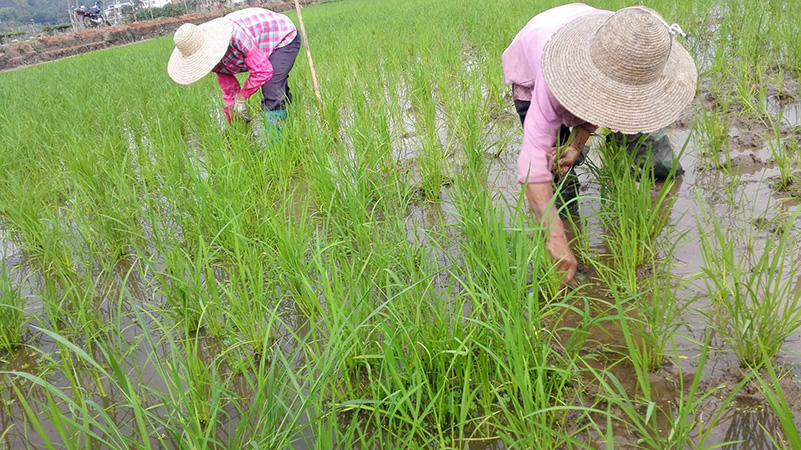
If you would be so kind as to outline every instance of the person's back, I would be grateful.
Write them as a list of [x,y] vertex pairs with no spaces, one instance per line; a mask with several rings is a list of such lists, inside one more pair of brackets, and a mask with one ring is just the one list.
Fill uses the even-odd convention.
[[504,52],[502,58],[503,69],[507,83],[526,87],[531,89],[535,81],[541,74],[541,64],[542,54],[545,46],[552,36],[565,24],[580,16],[606,12],[581,3],[574,3],[550,9],[535,16],[528,23],[516,36],[510,45]]
[[233,38],[240,40],[252,40],[262,50],[269,54],[276,48],[280,48],[285,43],[291,42],[295,37],[297,33],[295,25],[287,16],[262,8],[245,8],[225,15],[233,23]]

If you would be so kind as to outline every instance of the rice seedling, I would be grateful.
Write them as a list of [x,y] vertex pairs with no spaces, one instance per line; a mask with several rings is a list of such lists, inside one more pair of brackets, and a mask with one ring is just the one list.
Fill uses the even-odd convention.
[[[616,418],[609,413],[607,423],[594,423],[597,434],[604,437],[607,447],[614,446],[616,431],[623,427],[636,436],[638,446],[648,448],[682,449],[691,448],[710,448],[716,446],[707,444],[711,434],[723,419],[726,411],[752,377],[746,376],[724,398],[721,394],[725,386],[703,387],[705,368],[709,361],[711,334],[702,343],[695,374],[684,374],[679,367],[677,391],[679,397],[668,402],[653,393],[649,377],[637,377],[641,391],[633,395],[624,387],[623,380],[618,379],[613,373],[589,368],[594,380],[602,387],[602,398],[607,404],[607,408],[619,408],[624,413]],[[715,411],[704,407],[715,397],[722,398]],[[724,442],[717,445],[724,446],[734,444],[731,442]]]
[[[9,406],[0,412],[0,446],[58,448],[350,448],[463,448],[481,444],[526,448],[613,448],[613,427],[635,430],[640,447],[677,448],[713,445],[714,420],[703,422],[694,410],[712,395],[698,381],[721,370],[703,362],[669,407],[658,399],[649,381],[660,366],[682,364],[672,347],[692,301],[676,264],[684,231],[673,229],[670,210],[691,183],[659,182],[612,145],[593,172],[601,193],[581,196],[587,210],[600,205],[597,217],[582,216],[582,282],[601,285],[602,296],[590,286],[564,287],[545,249],[541,224],[536,223],[513,176],[520,131],[498,61],[507,44],[532,15],[557,2],[458,0],[430,5],[412,1],[349,0],[309,6],[305,14],[323,97],[323,111],[317,110],[305,58],[299,58],[290,82],[294,97],[279,141],[267,142],[256,123],[227,125],[220,112],[222,100],[213,77],[179,88],[161,70],[174,45],[168,37],[0,74],[0,203],[1,239],[11,241],[27,263],[0,277],[4,309],[0,322],[10,337],[0,365]],[[726,129],[742,118],[764,120],[765,85],[798,74],[798,39],[789,2],[656,2],[652,6],[690,33],[686,43],[702,67],[701,96],[712,91],[695,120],[696,151],[727,173],[730,205],[746,204],[729,153],[737,148]],[[771,353],[793,329],[793,296],[770,270],[789,272],[794,265],[712,257],[723,241],[707,232],[708,268],[751,305],[748,288],[771,293],[774,312],[788,305],[787,319],[768,321],[764,308],[734,317],[720,300],[721,330],[758,322]],[[625,333],[619,354],[592,352],[598,327]],[[795,142],[773,137],[780,176],[793,173]],[[19,331],[36,330],[28,344],[40,365],[24,363]],[[604,369],[628,366],[633,383],[615,383]],[[760,246],[759,234],[751,228],[736,248]],[[629,5],[618,0],[604,0],[596,6],[614,10]],[[61,80],[57,90],[41,80]],[[747,214],[768,216],[755,206]],[[710,281],[710,293],[724,289]],[[710,191],[721,181],[710,177]]]
[[772,361],[771,349],[760,346],[760,350],[763,354],[762,359],[766,363],[760,368],[761,374],[754,367],[751,379],[757,384],[759,390],[779,420],[784,436],[779,438],[772,436],[766,432],[768,440],[778,449],[791,449],[801,447],[801,433],[798,428],[786,394],[782,385],[782,378],[790,374],[780,374]]
[[[682,324],[682,316],[692,302],[682,299],[678,293],[684,283],[672,275],[672,267],[668,264],[656,264],[649,269],[650,274],[638,276],[636,291],[632,291],[619,283],[620,275],[615,269],[598,263],[595,267],[602,290],[611,296],[611,306],[617,314],[627,345],[628,355],[633,366],[642,369],[643,375],[661,368],[666,358],[670,355],[668,346],[672,344],[676,331]],[[614,326],[619,322],[615,321],[609,325]]]
[[[696,150],[704,159],[711,168],[720,168],[725,162],[730,160],[729,128],[727,118],[729,113],[731,98],[730,91],[715,93],[715,104],[711,105],[701,102],[699,114],[695,119],[693,123],[694,136],[699,140]],[[721,161],[721,154],[724,160]]]
[[25,301],[19,287],[21,285],[13,279],[10,268],[6,264],[5,254],[0,261],[0,313],[0,350],[12,350],[22,343],[22,337],[27,320],[25,317]]
[[798,197],[801,193],[799,186],[801,180],[795,171],[798,166],[796,160],[801,148],[796,138],[792,135],[786,138],[782,138],[782,114],[781,111],[776,119],[769,115],[769,121],[773,133],[767,141],[771,152],[771,158],[778,168],[779,174],[778,180],[775,187],[776,190],[786,192],[795,192],[794,196]]
[[204,327],[212,334],[220,335],[222,331],[222,291],[218,277],[223,276],[215,268],[215,250],[208,245],[202,236],[198,236],[197,247],[190,250],[185,250],[178,247],[168,247],[165,252],[161,253],[163,270],[157,271],[152,269],[153,262],[149,262],[144,268],[146,277],[151,269],[159,283],[159,290],[169,307],[167,313],[177,321],[182,323],[187,330],[194,331]]
[[[724,230],[718,218],[707,208],[706,213],[697,223],[704,233],[699,233],[702,254],[704,262],[703,269],[704,281],[714,312],[715,327],[731,347],[743,367],[758,368],[776,356],[787,337],[801,326],[801,294],[794,289],[794,280],[788,277],[797,271],[797,263],[789,250],[795,247],[795,238],[792,227],[788,226],[777,236],[766,236],[764,249],[751,256],[739,253],[736,247],[736,232]],[[793,222],[799,215],[796,211],[789,222]]]
[[604,238],[609,248],[611,264],[615,269],[611,272],[620,275],[614,284],[622,286],[633,294],[638,292],[638,268],[645,264],[652,264],[658,256],[662,246],[659,242],[669,242],[678,240],[676,236],[664,236],[663,232],[669,223],[669,212],[675,197],[672,192],[674,180],[671,176],[660,185],[656,184],[650,162],[650,151],[639,170],[635,159],[616,143],[611,142],[604,151],[605,156],[601,166],[591,165],[591,170],[599,180],[601,201],[599,216],[602,225],[607,232]]

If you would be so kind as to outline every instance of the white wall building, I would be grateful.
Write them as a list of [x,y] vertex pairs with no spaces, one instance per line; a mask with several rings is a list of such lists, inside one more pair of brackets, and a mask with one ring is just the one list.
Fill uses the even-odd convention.
[[141,7],[144,8],[148,8],[161,7],[170,3],[171,3],[170,0],[142,0]]

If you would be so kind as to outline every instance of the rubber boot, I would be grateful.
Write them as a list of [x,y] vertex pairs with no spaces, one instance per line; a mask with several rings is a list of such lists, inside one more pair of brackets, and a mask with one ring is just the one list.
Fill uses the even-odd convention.
[[286,119],[287,115],[285,110],[273,110],[271,111],[265,111],[264,114],[265,121],[264,125],[266,137],[270,143],[281,139],[281,132],[280,130],[282,122]]
[[607,142],[614,142],[620,146],[625,146],[628,153],[634,157],[636,163],[642,168],[649,163],[653,171],[654,177],[658,179],[665,179],[671,175],[680,176],[684,174],[684,170],[673,150],[668,136],[664,130],[659,130],[653,133],[643,134],[625,135],[621,133],[612,133],[607,136]]

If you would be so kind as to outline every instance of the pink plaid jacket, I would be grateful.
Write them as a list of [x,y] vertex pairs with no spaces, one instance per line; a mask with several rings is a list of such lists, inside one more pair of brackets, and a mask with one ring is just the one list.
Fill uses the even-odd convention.
[[[268,58],[276,49],[284,47],[293,41],[298,31],[289,17],[261,8],[247,8],[226,15],[233,22],[233,32],[228,50],[220,62],[212,71],[217,73],[218,83],[223,91],[226,117],[228,117],[228,108],[233,107],[235,95],[240,92],[247,99],[273,77],[273,68]],[[241,87],[234,73],[249,72],[248,78]]]

